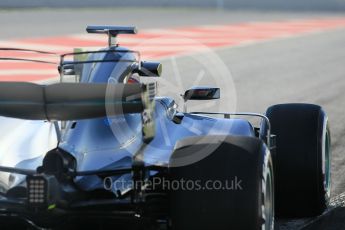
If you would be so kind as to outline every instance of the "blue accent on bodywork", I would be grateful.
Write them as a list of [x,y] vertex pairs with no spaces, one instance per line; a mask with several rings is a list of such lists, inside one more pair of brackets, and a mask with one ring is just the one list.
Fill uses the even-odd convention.
[[[132,140],[128,143],[121,143],[118,136],[114,134],[111,129],[111,119],[108,121],[110,125],[104,123],[105,119],[95,119],[83,121],[79,121],[75,128],[67,131],[60,145],[61,148],[69,152],[77,159],[78,165],[78,170],[82,171],[86,170],[111,169],[130,167],[132,162],[132,157],[137,151],[142,144],[141,137],[141,124],[140,115],[121,116],[121,119],[117,118],[116,124],[123,123],[128,124],[129,129],[118,132],[124,140]],[[151,165],[159,164],[160,165],[168,164],[171,155],[177,142],[187,137],[195,136],[216,135],[231,135],[254,136],[254,132],[251,125],[248,121],[241,119],[218,119],[202,116],[189,114],[185,114],[181,124],[174,123],[168,116],[168,108],[161,98],[156,101],[155,117],[156,123],[156,135],[152,142],[148,145],[144,153],[144,160],[146,164]],[[90,190],[103,187],[103,182],[98,176],[76,177],[77,184],[84,190]]]

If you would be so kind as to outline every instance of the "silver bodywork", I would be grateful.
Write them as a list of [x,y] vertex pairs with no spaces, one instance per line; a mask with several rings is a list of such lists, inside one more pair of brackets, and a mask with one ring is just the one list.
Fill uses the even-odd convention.
[[[77,163],[77,171],[118,169],[132,166],[133,155],[143,146],[141,114],[124,114],[110,117],[73,121],[69,121],[63,131],[62,140],[58,144],[56,131],[52,123],[41,121],[28,121],[6,118],[1,118],[0,122],[6,123],[7,128],[1,130],[0,143],[0,165],[25,169],[35,169],[42,164],[42,160],[46,152],[54,148],[59,147],[73,156]],[[214,118],[200,114],[180,113],[182,119],[180,123],[176,123],[173,118],[178,113],[176,103],[170,98],[164,97],[155,99],[156,103],[154,119],[156,124],[156,133],[154,138],[145,149],[144,156],[145,165],[167,165],[177,143],[184,138],[195,136],[228,135],[255,136],[253,126],[246,120],[242,119]],[[137,61],[134,53],[126,52],[126,48],[118,47],[110,47],[111,52],[93,54],[88,56],[90,60],[123,60],[118,62],[112,61],[101,63],[90,63],[83,65],[79,77],[81,82],[88,83],[123,83],[128,75],[128,71]],[[104,188],[102,179],[96,176],[82,176],[74,179],[77,186],[83,190],[90,191],[95,189]],[[24,176],[10,176],[6,173],[1,173],[0,180],[3,191],[24,181]],[[114,179],[122,179],[131,180],[131,175],[127,174]]]
[[[4,117],[0,117],[1,130],[0,131],[0,165],[9,167],[13,167],[27,169],[34,169],[42,163],[42,159],[48,151],[56,147],[58,143],[56,131],[54,124],[50,122],[40,121],[33,121],[10,118]],[[25,180],[25,176],[22,175],[0,172],[0,191],[4,192],[10,188],[19,184]]]
[[[78,171],[105,169],[113,169],[127,167],[131,167],[132,163],[132,157],[142,144],[140,128],[140,115],[127,115],[117,117],[109,120],[105,118],[82,121],[78,121],[73,129],[70,128],[72,124],[71,122],[59,146],[59,147],[70,153],[77,159],[78,165]],[[166,98],[158,98],[156,101],[155,119],[156,123],[156,135],[152,142],[146,148],[144,154],[144,162],[148,165],[167,165],[171,155],[177,142],[187,137],[195,136],[218,135],[231,135],[254,136],[254,132],[252,127],[249,122],[243,119],[222,119],[190,114],[184,114],[181,124],[176,124],[170,115],[173,104],[172,99]],[[77,184],[84,190],[91,190],[103,187],[103,181],[97,177],[86,176],[88,177],[78,177],[76,180]],[[131,124],[131,128],[127,129],[121,129],[121,122]]]

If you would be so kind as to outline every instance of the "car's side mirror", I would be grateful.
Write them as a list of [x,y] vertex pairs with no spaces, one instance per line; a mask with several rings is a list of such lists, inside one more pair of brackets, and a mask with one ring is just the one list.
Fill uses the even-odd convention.
[[68,65],[64,65],[63,70],[63,75],[67,76],[69,75],[73,75],[77,74],[75,72],[75,65],[73,64],[66,64]]
[[184,93],[183,98],[185,102],[189,100],[208,100],[219,99],[220,97],[220,88],[210,87],[194,87],[190,89],[189,89]]
[[59,67],[58,65],[58,70],[60,74],[67,75],[75,75],[75,65],[73,63],[67,62],[63,62]]
[[187,112],[187,106],[186,102],[189,100],[210,100],[219,99],[220,97],[220,88],[212,87],[193,87],[190,89],[186,90],[184,94],[182,95],[184,102],[184,112]]

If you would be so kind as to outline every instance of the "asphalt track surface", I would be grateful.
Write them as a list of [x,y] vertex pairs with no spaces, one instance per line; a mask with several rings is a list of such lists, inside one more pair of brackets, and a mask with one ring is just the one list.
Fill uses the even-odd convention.
[[[344,148],[345,122],[344,124],[345,108],[345,27],[341,26],[336,28],[326,28],[304,33],[299,33],[284,37],[278,37],[236,45],[216,47],[214,51],[217,56],[230,71],[235,88],[237,111],[265,112],[266,108],[273,104],[291,102],[302,102],[320,104],[327,111],[331,124],[333,157],[332,162],[333,179],[332,184],[332,196],[336,196],[345,191],[345,163]],[[83,33],[86,24],[103,24],[136,25],[145,31],[151,29],[179,28],[189,26],[221,25],[233,23],[258,22],[283,22],[287,20],[299,20],[318,19],[327,20],[331,18],[344,18],[345,15],[325,13],[250,12],[228,11],[185,10],[175,9],[168,10],[160,9],[155,10],[143,9],[113,9],[53,10],[41,9],[43,10],[9,11],[0,11],[1,28],[0,41],[10,41],[36,37],[57,36]],[[163,57],[163,63],[165,71],[163,78],[171,78],[179,75],[186,87],[193,83],[200,72],[200,66],[182,55],[175,58]],[[304,222],[288,224],[283,223],[285,229],[298,229]],[[209,82],[204,78],[200,82],[204,84],[213,84],[214,81]],[[223,92],[222,97],[225,93],[232,96],[234,92]],[[178,73],[172,68],[178,64]]]

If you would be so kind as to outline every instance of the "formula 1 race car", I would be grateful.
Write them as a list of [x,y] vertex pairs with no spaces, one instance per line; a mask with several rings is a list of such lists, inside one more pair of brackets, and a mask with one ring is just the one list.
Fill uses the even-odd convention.
[[[94,51],[80,51],[61,55],[58,68],[62,82],[45,85],[25,82],[0,82],[1,143],[0,150],[0,229],[99,229],[121,228],[136,229],[171,229],[175,230],[194,229],[262,229],[273,230],[276,217],[307,217],[319,215],[328,207],[330,193],[330,135],[327,116],[320,106],[309,104],[280,104],[269,107],[265,115],[253,113],[180,112],[174,99],[167,97],[156,97],[156,83],[141,83],[140,78],[161,76],[161,63],[140,61],[140,53],[118,46],[114,40],[118,34],[136,34],[135,27],[103,26],[88,26],[88,33],[103,33],[109,35],[109,47]],[[220,98],[220,88],[196,86],[182,94],[184,101],[195,100],[212,100]],[[247,116],[261,119],[259,127],[255,127]],[[37,61],[28,59],[15,59],[19,61]]]

